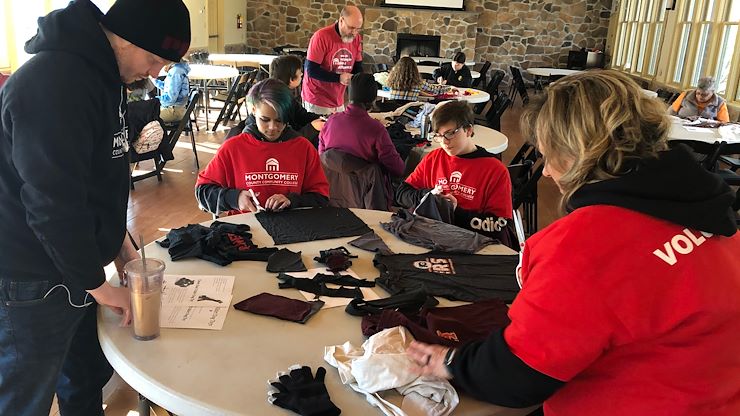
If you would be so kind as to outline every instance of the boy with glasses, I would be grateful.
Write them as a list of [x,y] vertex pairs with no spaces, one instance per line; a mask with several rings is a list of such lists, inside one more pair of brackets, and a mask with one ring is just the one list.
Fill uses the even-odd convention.
[[396,193],[396,200],[399,205],[408,208],[413,208],[418,205],[425,194],[435,188],[442,192],[436,197],[445,199],[452,204],[454,211],[453,224],[499,240],[503,243],[512,246],[513,237],[510,224],[512,216],[511,181],[507,169],[495,156],[473,142],[474,128],[474,114],[465,101],[453,101],[439,105],[432,114],[433,140],[439,143],[442,147],[429,153],[419,164],[407,179],[399,187]]

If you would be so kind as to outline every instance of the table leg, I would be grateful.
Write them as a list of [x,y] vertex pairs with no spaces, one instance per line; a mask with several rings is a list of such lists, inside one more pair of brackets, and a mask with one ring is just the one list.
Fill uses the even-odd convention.
[[204,88],[205,113],[206,131],[208,130],[208,122],[209,104],[210,100],[209,93],[208,81],[206,81]]

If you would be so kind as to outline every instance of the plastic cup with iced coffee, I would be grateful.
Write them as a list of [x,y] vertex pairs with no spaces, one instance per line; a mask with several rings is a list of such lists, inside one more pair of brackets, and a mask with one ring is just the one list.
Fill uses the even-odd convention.
[[160,333],[160,312],[162,285],[165,266],[161,260],[150,258],[131,260],[124,267],[124,271],[130,292],[133,323],[134,337],[139,340],[151,340],[157,338]]

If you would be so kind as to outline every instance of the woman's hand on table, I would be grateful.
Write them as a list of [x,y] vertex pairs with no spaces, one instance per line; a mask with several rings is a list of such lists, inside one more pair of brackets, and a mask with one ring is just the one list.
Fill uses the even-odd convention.
[[241,190],[238,197],[238,209],[241,211],[248,211],[254,213],[258,212],[258,210],[254,203],[248,190]]
[[289,199],[285,195],[281,194],[275,194],[270,196],[265,203],[264,207],[266,210],[277,211],[281,211],[288,208],[291,203]]
[[449,347],[437,345],[425,344],[417,341],[413,341],[406,351],[407,354],[417,366],[412,369],[419,375],[430,375],[446,379],[452,378],[444,362]]

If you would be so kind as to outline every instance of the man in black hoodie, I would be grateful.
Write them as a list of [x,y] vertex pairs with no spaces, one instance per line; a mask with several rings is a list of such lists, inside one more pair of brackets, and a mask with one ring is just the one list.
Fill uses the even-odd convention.
[[126,288],[115,288],[107,283],[102,267],[114,260],[120,274],[124,262],[139,257],[125,234],[128,186],[126,104],[124,84],[158,74],[164,64],[180,60],[190,45],[189,12],[181,0],[118,0],[104,16],[89,0],[78,0],[39,19],[38,33],[26,43],[25,51],[36,55],[11,76],[0,92],[0,226],[4,235],[0,244],[0,415],[47,415],[56,389],[61,415],[102,415],[101,388],[113,373],[98,345],[96,327],[96,304],[105,305],[123,315],[122,325],[130,323],[130,300]]

